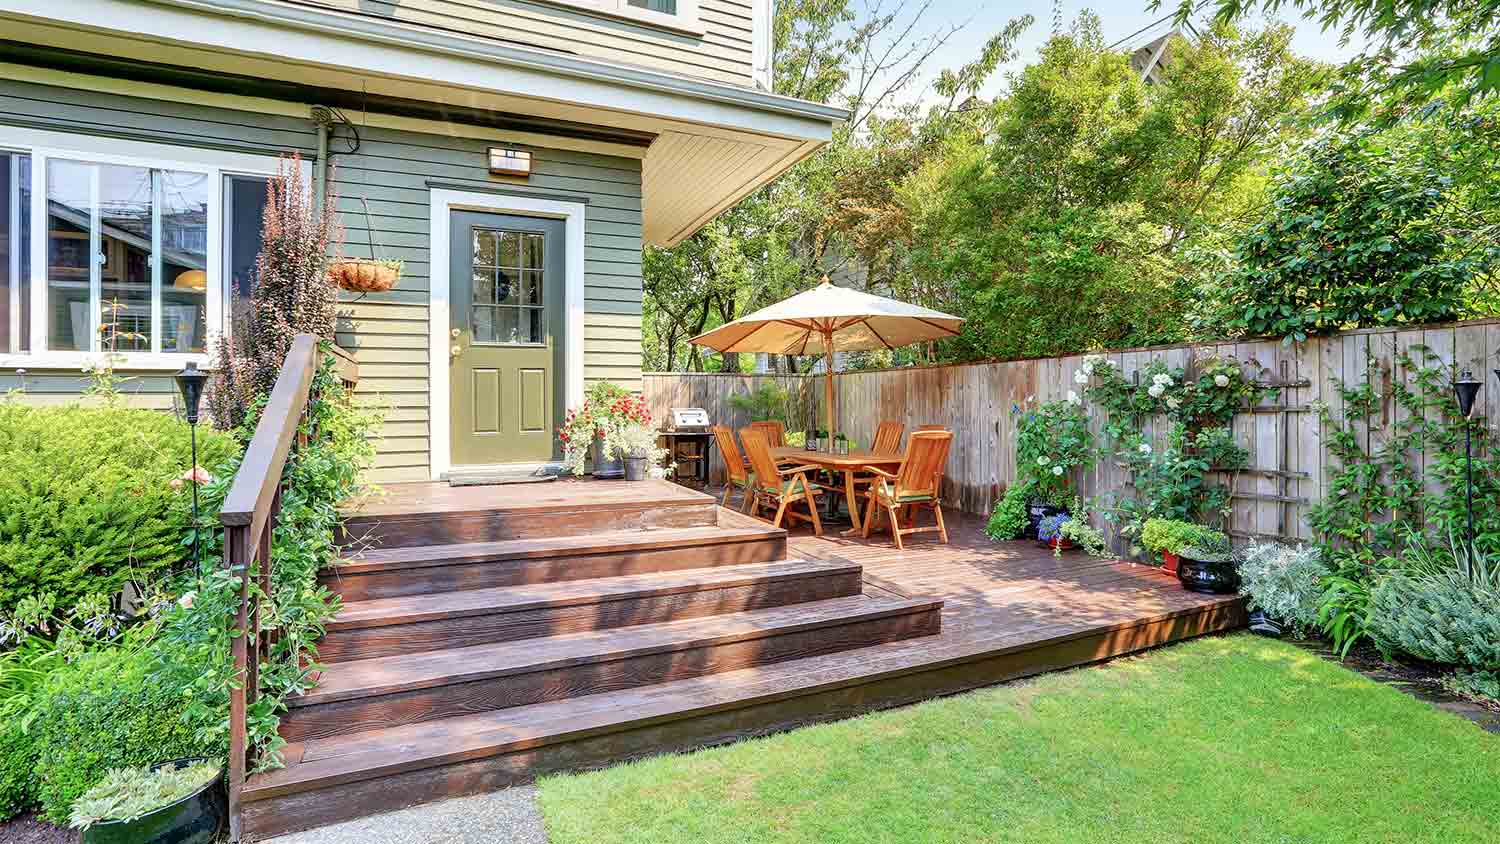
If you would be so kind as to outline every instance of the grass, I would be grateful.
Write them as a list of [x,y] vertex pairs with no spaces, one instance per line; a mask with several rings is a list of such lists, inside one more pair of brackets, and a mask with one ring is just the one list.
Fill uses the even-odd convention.
[[550,777],[541,782],[539,798],[552,844],[727,844],[731,842],[1029,842],[1195,842],[1439,842],[1446,844],[1500,840],[1500,737],[1288,644],[1238,635],[1194,641],[1135,658],[686,755],[659,757],[588,774]]

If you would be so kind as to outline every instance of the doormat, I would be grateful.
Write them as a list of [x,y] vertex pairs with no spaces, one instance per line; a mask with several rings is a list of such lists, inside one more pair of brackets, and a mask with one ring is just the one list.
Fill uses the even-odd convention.
[[488,485],[543,483],[556,481],[557,475],[541,469],[495,469],[491,470],[474,470],[451,473],[448,480],[450,487]]

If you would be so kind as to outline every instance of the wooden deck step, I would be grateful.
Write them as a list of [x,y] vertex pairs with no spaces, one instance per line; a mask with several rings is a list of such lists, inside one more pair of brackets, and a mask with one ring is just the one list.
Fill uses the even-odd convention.
[[715,497],[661,481],[608,483],[557,483],[545,485],[454,487],[427,484],[393,485],[388,497],[370,500],[345,513],[339,543],[349,547],[405,548],[432,545],[565,536],[632,529],[711,526],[718,523]]
[[293,742],[614,691],[939,633],[941,601],[873,598],[862,595],[752,611],[527,640],[336,663],[325,671],[314,689],[288,701],[289,710],[281,721],[281,736]]
[[321,582],[350,602],[450,591],[596,578],[781,560],[786,558],[786,532],[766,524],[729,517],[724,524],[664,529],[593,530],[580,535],[410,547],[372,549],[347,558],[319,578]]
[[684,619],[859,595],[862,589],[860,566],[840,561],[779,561],[773,562],[447,592],[345,603],[318,646],[319,661],[332,663]]

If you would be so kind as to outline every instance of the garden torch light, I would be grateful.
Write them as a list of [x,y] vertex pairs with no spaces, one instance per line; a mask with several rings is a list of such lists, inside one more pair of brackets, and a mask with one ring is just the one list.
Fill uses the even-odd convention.
[[1468,555],[1467,566],[1471,579],[1473,575],[1474,543],[1474,517],[1473,508],[1471,426],[1470,416],[1482,382],[1474,378],[1470,370],[1465,369],[1453,386],[1461,415],[1464,419],[1465,431],[1467,511],[1468,523]]
[[208,378],[208,373],[198,369],[194,362],[189,361],[183,370],[177,373],[174,378],[184,403],[184,415],[190,426],[191,460],[189,475],[192,492],[193,552],[194,572],[197,573],[200,565],[198,473],[198,465],[196,441],[196,426],[200,418],[199,411],[204,385]]

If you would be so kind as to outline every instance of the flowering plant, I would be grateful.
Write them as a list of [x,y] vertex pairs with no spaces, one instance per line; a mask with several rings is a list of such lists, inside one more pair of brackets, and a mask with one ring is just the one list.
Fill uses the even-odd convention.
[[1039,499],[1058,505],[1072,499],[1076,470],[1087,470],[1094,462],[1093,435],[1088,426],[1088,418],[1079,401],[1051,401],[1026,410],[1017,404],[1011,411],[1017,420],[1016,437],[1017,483],[1031,488]]
[[[629,421],[621,426],[607,431],[604,436],[604,450],[609,454],[635,458],[646,457],[652,477],[659,478],[664,477],[666,473],[664,462],[668,454],[668,450],[658,446],[659,433],[648,424],[644,424],[639,421]],[[649,411],[645,415],[649,421]]]
[[[651,414],[643,398],[629,394],[624,388],[610,382],[598,382],[590,388],[581,407],[568,410],[558,436],[563,446],[565,468],[576,475],[583,475],[588,452],[596,439],[603,439],[605,444],[604,457],[615,457],[623,454],[618,448],[618,435],[627,425],[636,425],[649,430],[652,426]],[[617,444],[610,446],[612,434]]]

